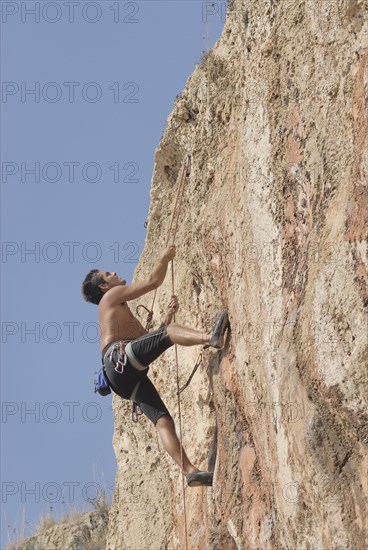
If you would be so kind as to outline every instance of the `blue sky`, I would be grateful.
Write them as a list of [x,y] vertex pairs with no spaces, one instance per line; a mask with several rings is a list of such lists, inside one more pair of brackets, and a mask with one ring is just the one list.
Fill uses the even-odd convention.
[[[2,243],[1,316],[2,337],[1,368],[2,421],[1,428],[2,548],[24,529],[28,535],[41,515],[50,512],[56,517],[73,507],[89,509],[88,499],[94,499],[104,484],[110,498],[117,468],[112,446],[113,424],[110,397],[96,397],[93,391],[93,378],[100,365],[99,343],[97,337],[97,308],[83,301],[79,288],[85,275],[94,266],[112,270],[130,280],[144,244],[154,152],[158,146],[176,95],[180,93],[207,45],[212,46],[221,34],[225,2],[177,1],[120,2],[109,0],[95,2],[77,1],[73,9],[67,2],[2,2],[1,67],[2,92],[1,103],[1,239]],[[126,429],[130,429],[130,418],[125,418]]]

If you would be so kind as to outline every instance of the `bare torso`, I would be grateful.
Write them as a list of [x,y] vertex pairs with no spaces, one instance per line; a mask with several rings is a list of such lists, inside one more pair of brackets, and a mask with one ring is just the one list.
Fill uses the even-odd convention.
[[129,340],[137,338],[148,332],[146,330],[138,319],[134,316],[126,302],[113,306],[105,304],[103,299],[100,303],[98,311],[99,317],[99,322],[101,338],[101,351],[109,344],[114,341],[121,340]]

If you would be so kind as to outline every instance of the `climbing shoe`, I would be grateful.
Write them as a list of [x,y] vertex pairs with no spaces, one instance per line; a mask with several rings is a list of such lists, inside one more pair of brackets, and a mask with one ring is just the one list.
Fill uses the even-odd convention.
[[229,324],[228,313],[225,309],[220,315],[214,327],[212,337],[208,345],[209,346],[214,348],[219,349],[223,348],[225,339],[224,336],[227,328]]
[[213,473],[211,472],[204,472],[198,471],[200,472],[195,472],[188,474],[185,476],[189,487],[204,486],[212,486],[213,482]]

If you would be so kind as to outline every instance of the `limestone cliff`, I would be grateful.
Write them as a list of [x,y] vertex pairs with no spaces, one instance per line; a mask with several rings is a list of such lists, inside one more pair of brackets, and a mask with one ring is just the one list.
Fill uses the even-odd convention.
[[[368,225],[368,5],[366,0],[234,0],[229,6],[222,37],[191,76],[172,113],[155,158],[148,229],[144,252],[136,271],[136,279],[148,275],[166,241],[176,191],[186,155],[192,154],[191,170],[185,186],[176,242],[175,282],[181,305],[177,322],[209,331],[219,310],[228,307],[232,330],[223,352],[206,351],[205,360],[182,397],[183,443],[192,461],[201,468],[214,468],[214,487],[185,489],[189,546],[190,550],[337,549],[363,550],[368,547],[367,507],[368,495],[367,365],[368,295],[367,229]],[[159,444],[155,430],[144,417],[135,425],[130,418],[130,405],[115,397],[113,403],[115,422],[114,446],[118,465],[115,492],[109,518],[106,548],[110,550],[177,550],[186,548],[181,474]],[[178,418],[174,355],[171,349],[151,367],[151,375],[176,422]],[[198,348],[179,348],[180,382],[186,382],[198,354]],[[171,279],[168,274],[156,301],[155,316],[158,326],[171,293]],[[59,548],[75,548],[62,538]],[[30,548],[51,549],[36,541]],[[141,302],[150,307],[151,296]],[[74,547],[86,550],[87,542]]]
[[[176,291],[182,304],[176,321],[209,331],[218,310],[228,307],[232,333],[223,352],[206,352],[204,363],[181,398],[184,428],[183,442],[191,459],[200,467],[214,466],[214,487],[186,489],[189,549],[362,549],[367,547],[368,458],[367,409],[367,295],[368,57],[368,4],[363,0],[233,0],[221,38],[196,69],[177,100],[155,158],[147,239],[135,278],[147,276],[166,240],[176,189],[186,154],[192,154],[191,173],[186,183],[176,242],[178,250],[175,266]],[[113,403],[115,419],[114,446],[118,464],[115,495],[110,514],[107,548],[111,550],[185,549],[184,522],[180,470],[166,457],[149,422],[143,418],[136,426],[130,419],[130,406],[115,398]],[[151,367],[151,375],[176,421],[177,411],[174,353],[171,349]],[[179,348],[181,383],[187,379],[199,350]],[[158,322],[172,290],[169,274],[159,293],[155,314]]]

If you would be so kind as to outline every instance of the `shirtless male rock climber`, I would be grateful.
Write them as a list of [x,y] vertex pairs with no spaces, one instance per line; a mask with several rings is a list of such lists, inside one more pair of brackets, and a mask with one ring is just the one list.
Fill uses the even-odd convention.
[[[220,350],[224,344],[224,334],[228,325],[228,318],[226,310],[221,313],[211,334],[185,327],[172,322],[173,317],[179,306],[175,295],[170,300],[165,321],[158,330],[148,332],[130,310],[128,302],[138,298],[158,288],[164,281],[169,262],[174,259],[176,252],[175,246],[171,245],[165,249],[159,261],[146,280],[127,285],[125,280],[113,272],[100,271],[96,269],[90,271],[83,282],[82,291],[85,300],[98,305],[99,322],[100,326],[102,359],[107,377],[114,393],[139,405],[140,409],[155,424],[165,449],[178,465],[182,466],[180,443],[176,434],[174,422],[169,412],[148,376],[149,366],[155,360],[166,350],[175,344],[183,346],[207,345]],[[213,473],[200,471],[192,464],[183,449],[183,471],[189,486],[212,485]]]

